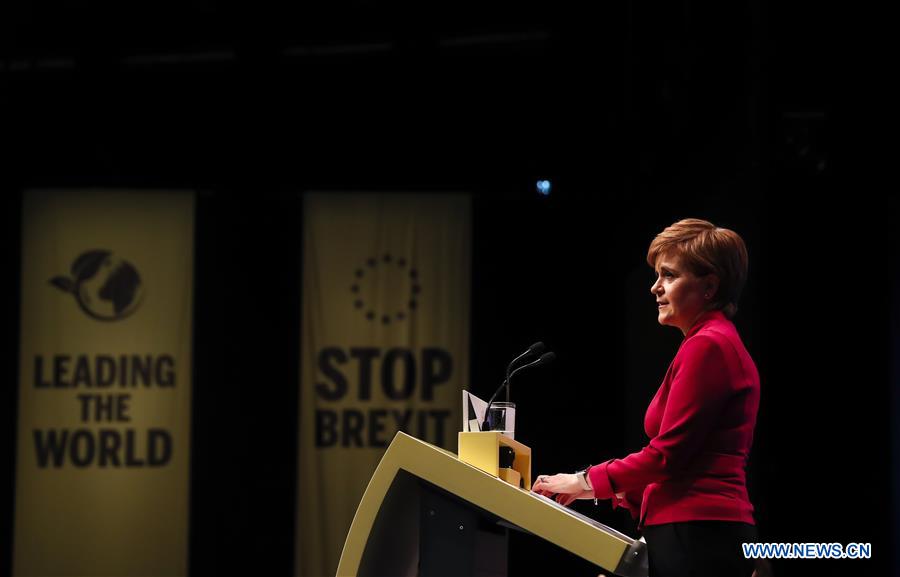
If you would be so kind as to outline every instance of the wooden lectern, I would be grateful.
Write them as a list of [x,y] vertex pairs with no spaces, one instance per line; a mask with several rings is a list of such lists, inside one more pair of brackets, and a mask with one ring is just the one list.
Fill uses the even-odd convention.
[[[338,576],[487,576],[505,576],[507,572],[507,529],[519,530],[554,544],[597,565],[606,572],[628,577],[647,577],[646,545],[542,496],[530,492],[530,450],[526,474],[524,466],[517,467],[529,481],[524,489],[463,461],[454,454],[398,431],[369,483],[352,522],[338,566]],[[470,439],[480,447],[495,441]],[[477,435],[492,435],[497,433],[473,433]]]

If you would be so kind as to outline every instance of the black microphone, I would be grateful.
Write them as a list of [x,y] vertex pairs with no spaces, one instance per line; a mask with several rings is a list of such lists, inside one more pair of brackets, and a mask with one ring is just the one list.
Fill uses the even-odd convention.
[[[556,356],[554,352],[547,352],[538,359],[520,367],[511,373],[510,378],[522,370],[527,368],[541,366],[555,360]],[[509,384],[507,382],[507,387]]]
[[[514,365],[522,359],[533,355],[540,354],[545,350],[545,346],[543,342],[537,342],[532,345],[523,353],[517,357],[508,365],[506,373],[506,379],[500,387],[507,386],[507,396],[506,401],[510,403],[510,391],[508,387],[509,377],[510,379],[510,373]],[[494,394],[493,400],[497,393]]]
[[[503,388],[508,386],[511,371],[513,367],[521,360],[532,355],[542,353],[545,348],[544,342],[537,342],[532,345],[524,352],[518,356],[508,365],[505,379],[501,385],[489,400],[492,402]],[[507,387],[507,396],[506,401],[510,402],[509,390]]]
[[[554,352],[547,352],[536,360],[521,366],[509,374],[507,378],[490,399],[485,412],[485,422],[488,422],[489,428],[492,424],[489,422],[491,406],[497,396],[505,386],[508,392],[511,378],[521,371],[528,368],[544,365],[554,360],[556,356]],[[536,343],[536,345],[541,345],[541,349],[543,349],[543,343]]]

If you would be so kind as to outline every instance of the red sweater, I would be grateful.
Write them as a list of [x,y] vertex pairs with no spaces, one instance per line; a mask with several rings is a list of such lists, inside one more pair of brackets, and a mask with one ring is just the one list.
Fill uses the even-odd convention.
[[[644,428],[651,441],[641,451],[591,467],[589,475],[596,498],[612,499],[613,507],[624,506],[640,521],[640,526],[695,520],[739,521],[755,525],[746,486],[745,469],[752,443],[760,396],[759,375],[733,324],[718,310],[701,316],[685,337],[660,387],[645,414]],[[615,494],[623,492],[626,498],[620,500]]]

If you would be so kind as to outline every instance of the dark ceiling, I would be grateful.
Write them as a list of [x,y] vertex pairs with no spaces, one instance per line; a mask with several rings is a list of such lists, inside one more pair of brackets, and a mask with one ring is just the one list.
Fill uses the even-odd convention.
[[[13,170],[6,177],[9,185],[133,183],[222,187],[262,181],[271,186],[388,186],[406,183],[433,186],[522,186],[537,177],[652,189],[702,173],[726,180],[746,179],[783,155],[785,129],[808,133],[824,116],[823,63],[816,58],[815,13],[797,4],[786,8],[753,2],[725,3],[706,1],[650,5],[635,3],[569,6],[547,2],[451,3],[371,2],[264,4],[205,2],[90,3],[20,2],[10,5],[0,23],[0,82],[10,85]],[[785,115],[800,111],[803,126],[791,128]]]

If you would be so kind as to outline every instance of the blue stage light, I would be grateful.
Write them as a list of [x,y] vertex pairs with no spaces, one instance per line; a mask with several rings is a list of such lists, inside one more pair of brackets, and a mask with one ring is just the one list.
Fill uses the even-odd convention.
[[549,196],[552,186],[550,180],[538,180],[536,184],[536,189],[539,194],[543,196]]

